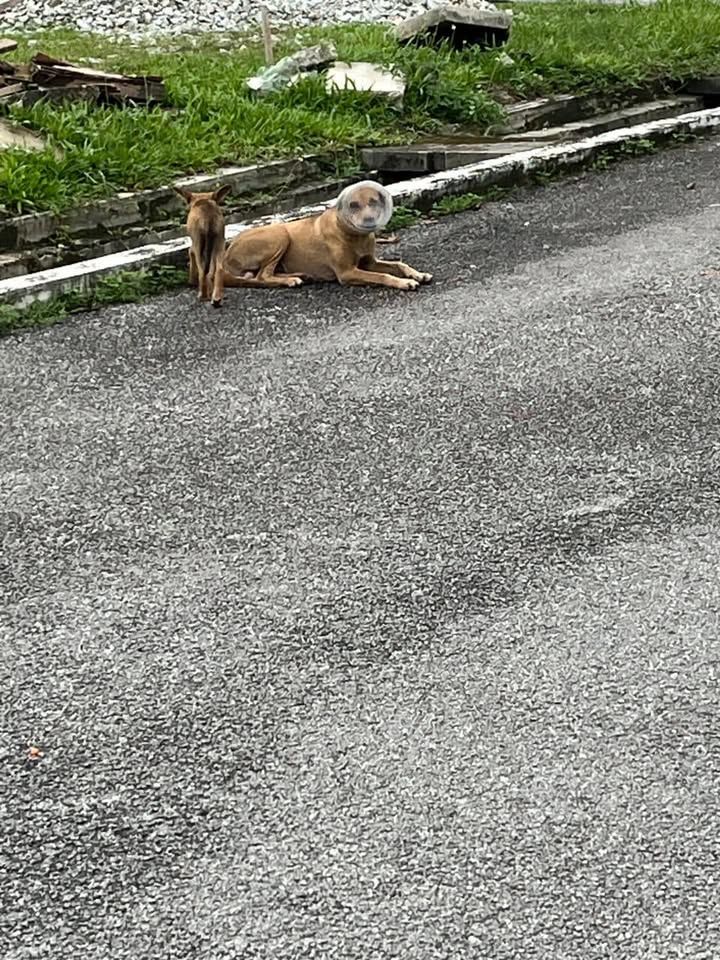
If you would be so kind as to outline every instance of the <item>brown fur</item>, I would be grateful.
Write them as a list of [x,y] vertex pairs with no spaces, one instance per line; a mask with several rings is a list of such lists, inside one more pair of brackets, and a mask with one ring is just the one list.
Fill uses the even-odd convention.
[[190,284],[198,286],[198,297],[202,300],[212,299],[213,307],[220,307],[223,299],[223,260],[225,249],[225,227],[224,218],[220,205],[232,188],[226,185],[213,192],[201,193],[194,193],[176,186],[175,191],[184,198],[189,207],[187,222],[187,232],[191,239],[191,247],[189,255],[189,274]]
[[225,286],[256,287],[297,287],[306,279],[318,281],[338,281],[342,284],[365,284],[380,285],[405,290],[414,289],[432,279],[431,275],[419,272],[400,261],[385,261],[377,259],[375,233],[354,229],[349,220],[350,216],[356,223],[371,224],[377,216],[378,208],[392,201],[383,195],[383,189],[378,185],[359,188],[341,205],[330,208],[318,216],[296,221],[252,228],[232,240],[225,257],[223,277]]

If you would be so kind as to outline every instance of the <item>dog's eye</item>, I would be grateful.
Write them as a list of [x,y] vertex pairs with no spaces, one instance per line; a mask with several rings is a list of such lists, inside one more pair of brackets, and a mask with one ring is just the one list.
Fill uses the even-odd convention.
[[356,201],[352,201],[350,204],[350,209],[356,211],[360,209],[360,204]]
[[378,205],[378,201],[376,198],[372,198],[369,202],[369,206],[374,207]]

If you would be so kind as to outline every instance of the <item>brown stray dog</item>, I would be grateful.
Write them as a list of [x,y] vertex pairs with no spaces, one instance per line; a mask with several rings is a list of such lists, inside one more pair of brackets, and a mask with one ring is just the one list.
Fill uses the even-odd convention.
[[338,281],[342,284],[362,285],[367,284],[410,290],[433,279],[430,274],[420,272],[400,261],[377,260],[375,232],[386,225],[392,215],[392,197],[380,183],[364,181],[343,189],[335,205],[317,216],[295,221],[252,228],[242,233],[231,242],[225,255],[223,277],[226,286],[253,287],[292,287],[301,285],[304,279],[319,281]]
[[223,258],[225,250],[225,227],[224,218],[220,205],[231,190],[230,185],[224,185],[214,192],[202,193],[194,193],[179,187],[173,188],[188,204],[187,232],[191,239],[191,247],[189,255],[189,277],[191,285],[198,285],[198,299],[206,300],[211,298],[213,307],[220,308],[223,297]]

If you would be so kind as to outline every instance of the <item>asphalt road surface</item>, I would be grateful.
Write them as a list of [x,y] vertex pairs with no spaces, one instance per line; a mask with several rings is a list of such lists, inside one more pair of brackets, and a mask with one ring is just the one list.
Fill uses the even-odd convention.
[[0,610],[0,955],[6,960],[216,960],[254,958],[553,960],[716,958],[720,955],[720,717],[718,710],[720,587],[720,143],[717,139],[560,183],[401,235],[401,256],[437,280],[416,293],[315,286],[293,291],[230,291],[224,310],[199,309],[190,290],[138,306],[118,307],[0,342],[2,606]]

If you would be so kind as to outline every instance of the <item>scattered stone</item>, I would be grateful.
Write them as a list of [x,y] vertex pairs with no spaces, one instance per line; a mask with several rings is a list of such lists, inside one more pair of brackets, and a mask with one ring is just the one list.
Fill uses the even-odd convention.
[[313,72],[331,63],[337,56],[336,48],[330,43],[323,43],[310,47],[304,48],[266,68],[247,80],[247,86],[261,96],[276,92],[295,83],[306,74]]
[[[249,29],[259,29],[259,9],[257,0],[141,0],[130,4],[125,0],[61,0],[10,0],[11,5],[3,14],[4,29],[15,28],[65,26],[89,29],[99,33],[140,35],[193,34],[203,31],[235,33]],[[355,0],[277,0],[270,7],[271,27],[276,28],[301,28],[323,24],[361,22],[390,22],[422,12],[434,4],[435,0],[370,0],[366,4]],[[9,0],[0,0],[0,11],[3,3],[8,4]]]
[[417,16],[405,20],[396,26],[396,37],[400,43],[411,43],[439,45],[448,42],[455,50],[471,45],[486,48],[500,46],[508,41],[512,20],[512,12],[499,10],[492,4],[478,0],[474,3],[468,2],[438,5]]
[[395,103],[401,103],[405,92],[406,84],[405,78],[399,73],[368,62],[335,62],[327,72],[326,89],[330,92],[350,90],[369,92],[386,97]]
[[14,40],[7,38],[0,38],[0,54],[4,54],[12,51],[17,49],[18,43]]

